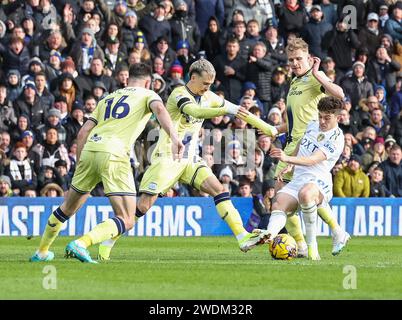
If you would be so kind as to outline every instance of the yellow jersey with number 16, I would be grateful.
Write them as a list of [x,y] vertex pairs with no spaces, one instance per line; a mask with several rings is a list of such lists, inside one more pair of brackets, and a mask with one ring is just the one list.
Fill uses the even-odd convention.
[[158,94],[153,91],[139,87],[127,87],[118,90],[108,95],[100,101],[89,119],[96,123],[87,140],[83,150],[108,152],[118,156],[126,157],[130,154],[130,150],[135,141],[144,129],[146,124],[152,115],[152,112],[149,106],[152,101],[162,101]]

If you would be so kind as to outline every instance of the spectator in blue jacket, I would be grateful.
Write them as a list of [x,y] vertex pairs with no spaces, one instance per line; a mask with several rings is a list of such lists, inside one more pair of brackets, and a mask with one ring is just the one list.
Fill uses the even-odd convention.
[[397,41],[402,42],[402,2],[398,1],[395,5],[393,11],[392,10],[392,15],[387,21],[385,25],[385,33],[390,34],[394,40],[399,40]]
[[319,57],[320,59],[324,59],[328,55],[326,50],[322,48],[322,40],[326,35],[327,33],[332,31],[333,27],[330,23],[323,21],[323,13],[319,5],[313,5],[310,12],[310,20],[304,27],[302,31],[302,36],[309,45],[309,49],[312,55]]
[[402,158],[402,154],[401,147],[396,144],[391,147],[389,154],[389,158],[383,162],[379,166],[384,172],[384,177],[385,185],[390,192],[396,197],[402,197],[402,166],[401,162]]

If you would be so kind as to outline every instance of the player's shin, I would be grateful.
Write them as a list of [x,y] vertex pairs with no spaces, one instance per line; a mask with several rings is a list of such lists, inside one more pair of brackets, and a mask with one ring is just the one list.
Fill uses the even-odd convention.
[[244,227],[239,213],[230,200],[230,196],[228,192],[224,192],[214,197],[215,205],[219,215],[228,225],[236,237],[237,240],[241,240],[245,236],[248,234]]
[[46,256],[49,249],[51,245],[54,241],[58,235],[63,224],[63,223],[69,219],[69,217],[65,215],[59,207],[50,215],[47,222],[46,227],[42,236],[38,250],[38,254],[41,256]]
[[305,241],[302,230],[301,226],[301,222],[299,216],[295,214],[292,215],[287,217],[286,228],[290,235],[294,238],[298,245],[299,246],[303,243],[305,247]]
[[328,203],[324,204],[326,205],[320,206],[317,208],[318,214],[324,222],[328,224],[328,225],[331,229],[332,233],[336,235],[340,232],[341,232],[341,228],[334,217],[332,215],[332,211]]
[[301,203],[300,206],[303,213],[303,219],[305,224],[306,232],[306,239],[308,247],[309,254],[309,258],[315,260],[319,260],[318,249],[316,237],[317,229],[316,225],[317,223],[317,206],[315,202],[311,202],[307,203]]
[[93,229],[83,236],[76,241],[82,246],[86,248],[90,246],[95,244],[100,243],[108,239],[114,238],[119,235],[123,234],[126,230],[124,221],[120,217],[115,217],[111,219],[108,219],[94,227]]
[[[117,241],[121,236],[121,234],[120,234],[115,237],[108,239],[104,241],[99,245],[98,254],[98,258],[101,260],[109,260],[111,251]],[[143,216],[146,215],[140,211],[138,207],[137,206],[135,215],[134,224]]]
[[266,233],[270,235],[270,239],[272,239],[276,237],[280,231],[285,225],[287,220],[287,216],[286,213],[280,210],[273,210],[270,217],[268,226],[267,227],[267,231]]

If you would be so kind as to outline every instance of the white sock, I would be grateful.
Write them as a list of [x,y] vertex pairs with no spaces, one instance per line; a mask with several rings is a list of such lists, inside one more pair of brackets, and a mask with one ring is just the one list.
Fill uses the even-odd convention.
[[317,227],[316,229],[317,217],[317,206],[314,201],[306,204],[301,204],[300,206],[303,213],[303,219],[305,224],[306,232],[306,241],[308,246],[311,246],[317,243],[316,241]]
[[104,241],[101,244],[107,247],[112,248],[117,240],[112,239],[108,239]]
[[239,241],[241,241],[248,233],[249,232],[245,231],[241,233],[236,236],[236,239]]
[[269,222],[267,229],[267,233],[271,234],[271,238],[275,238],[283,227],[284,227],[286,223],[287,217],[286,213],[280,210],[273,210],[270,217]]
[[47,257],[48,256],[48,252],[44,253],[39,252],[39,250],[37,250],[36,253],[41,259],[43,259]]
[[83,242],[79,240],[75,240],[75,242],[78,246],[82,247],[87,248],[86,244]]

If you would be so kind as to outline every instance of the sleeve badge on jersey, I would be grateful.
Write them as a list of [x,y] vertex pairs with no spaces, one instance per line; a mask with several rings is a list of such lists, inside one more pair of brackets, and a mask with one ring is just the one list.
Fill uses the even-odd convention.
[[148,189],[154,191],[157,189],[157,183],[153,182],[152,182],[148,185]]

